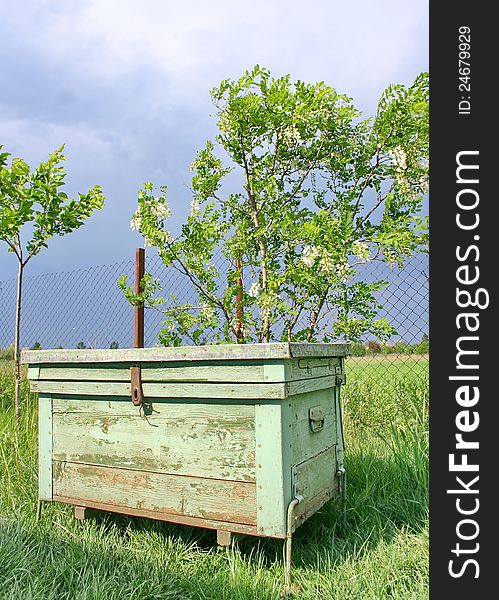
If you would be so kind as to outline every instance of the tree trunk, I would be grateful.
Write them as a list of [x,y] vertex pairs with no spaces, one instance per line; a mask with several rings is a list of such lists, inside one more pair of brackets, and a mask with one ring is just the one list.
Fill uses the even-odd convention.
[[24,265],[19,261],[18,277],[17,284],[16,309],[14,348],[14,367],[15,371],[14,386],[14,400],[16,421],[19,421],[21,415],[20,392],[21,371],[20,368],[20,328],[21,314],[22,292],[22,282]]
[[[257,238],[261,259],[262,285],[263,289],[267,294],[268,290],[267,257],[267,251],[266,242],[264,236],[260,235]],[[249,201],[250,203],[253,223],[257,231],[260,227],[257,204],[252,192],[250,178],[246,169],[246,183]],[[269,321],[268,308],[264,307],[262,310],[263,322],[263,342],[268,344],[270,336],[270,325]]]
[[313,338],[320,314],[324,304],[327,296],[327,290],[326,294],[321,297],[318,305],[316,309],[312,314],[308,333],[306,342],[311,342]]
[[238,274],[238,287],[237,292],[235,297],[236,309],[236,339],[237,343],[244,343],[243,324],[243,290],[242,267],[242,263],[240,259],[236,257],[235,264],[236,270]]

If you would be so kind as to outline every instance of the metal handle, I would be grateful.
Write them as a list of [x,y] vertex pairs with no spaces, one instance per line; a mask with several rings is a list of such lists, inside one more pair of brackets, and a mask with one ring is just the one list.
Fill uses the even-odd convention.
[[316,433],[322,430],[324,426],[325,417],[323,409],[320,407],[309,408],[309,417],[310,425],[312,432]]

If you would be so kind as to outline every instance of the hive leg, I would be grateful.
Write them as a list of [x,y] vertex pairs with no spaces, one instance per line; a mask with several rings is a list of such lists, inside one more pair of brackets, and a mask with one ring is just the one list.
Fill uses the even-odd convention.
[[79,506],[75,506],[74,509],[74,517],[76,520],[83,521],[96,515],[98,511],[94,509],[86,507]]
[[42,500],[38,500],[37,508],[36,519],[39,520],[40,520],[41,516],[42,504]]
[[221,530],[217,530],[217,545],[227,547],[231,545],[232,539],[232,533],[229,531]]

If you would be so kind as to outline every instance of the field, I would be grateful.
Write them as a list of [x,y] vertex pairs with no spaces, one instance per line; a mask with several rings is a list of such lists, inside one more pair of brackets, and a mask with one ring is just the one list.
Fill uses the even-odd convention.
[[[279,599],[283,586],[282,542],[241,537],[230,550],[216,547],[214,532],[122,516],[104,515],[83,523],[74,521],[70,507],[56,504],[46,505],[39,523],[36,519],[37,471],[35,397],[29,398],[27,382],[23,381],[23,394],[30,407],[16,430],[12,407],[12,362],[0,359],[0,596],[1,600],[36,599],[50,600],[257,599]],[[296,531],[293,547],[293,589],[296,598],[349,600],[418,599],[428,598],[428,357],[401,357],[390,355],[347,359],[347,384],[342,391],[345,405],[346,467],[348,475],[347,531],[342,530],[340,501],[334,499]]]

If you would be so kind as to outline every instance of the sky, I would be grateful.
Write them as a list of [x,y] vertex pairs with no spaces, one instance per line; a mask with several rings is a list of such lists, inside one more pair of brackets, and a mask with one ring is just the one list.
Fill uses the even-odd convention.
[[[236,78],[256,64],[269,68],[274,76],[290,73],[293,78],[310,82],[323,81],[350,96],[367,117],[372,114],[383,89],[390,83],[410,84],[418,73],[428,69],[428,0],[349,0],[285,0],[241,2],[237,0],[192,1],[148,0],[17,0],[13,2],[2,1],[0,9],[0,146],[35,167],[64,142],[65,146],[68,195],[83,192],[97,183],[102,186],[106,201],[104,210],[96,212],[79,231],[49,241],[49,247],[29,263],[29,274],[71,270],[93,265],[110,264],[132,258],[142,238],[128,227],[136,206],[137,192],[144,180],[168,186],[173,231],[177,230],[189,209],[191,198],[189,188],[190,166],[197,150],[216,133],[209,90],[225,78]],[[18,266],[15,257],[0,245],[0,281],[14,277]]]

